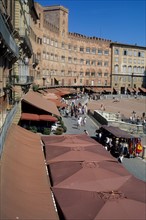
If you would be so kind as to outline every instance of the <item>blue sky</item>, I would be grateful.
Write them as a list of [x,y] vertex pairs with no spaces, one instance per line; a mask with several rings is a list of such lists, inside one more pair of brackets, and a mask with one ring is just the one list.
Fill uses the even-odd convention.
[[139,46],[146,46],[146,0],[34,0],[44,6],[61,5],[69,9],[69,32],[74,32],[88,36],[94,36],[103,38],[122,43],[131,44],[136,44]]

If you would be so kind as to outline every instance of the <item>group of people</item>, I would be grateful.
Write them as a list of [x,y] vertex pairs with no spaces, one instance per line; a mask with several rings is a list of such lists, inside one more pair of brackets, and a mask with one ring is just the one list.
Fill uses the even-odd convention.
[[140,138],[133,138],[129,139],[123,138],[111,137],[113,136],[103,133],[99,130],[96,130],[96,135],[99,143],[100,143],[104,146],[106,150],[110,151],[110,152],[114,157],[118,158],[118,160],[121,164],[123,159],[125,157],[131,158],[134,157],[139,156],[139,155],[142,151],[142,146]]
[[68,103],[67,107],[63,108],[62,111],[65,116],[68,117],[68,116],[77,118],[81,115],[83,115],[87,113],[87,107],[86,103],[85,105],[83,105],[80,103],[76,104],[75,101],[76,100],[73,100],[69,103]]
[[81,114],[79,117],[78,115],[77,122],[77,128],[80,128],[81,126],[85,126],[87,121],[87,117],[86,116],[82,117]]

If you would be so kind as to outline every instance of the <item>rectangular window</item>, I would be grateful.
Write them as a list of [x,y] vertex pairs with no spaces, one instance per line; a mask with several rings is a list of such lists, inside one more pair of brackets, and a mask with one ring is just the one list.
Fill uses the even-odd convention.
[[85,75],[86,76],[90,77],[88,76],[90,76],[90,72],[86,72]]
[[65,43],[63,41],[62,43],[62,47],[64,50],[65,46]]
[[134,56],[137,56],[137,51],[134,51]]
[[102,61],[98,61],[97,65],[100,66],[102,66]]
[[44,50],[43,55],[43,59],[45,59],[46,54]]
[[109,50],[105,50],[104,53],[105,55],[109,55]]
[[86,48],[86,53],[90,53],[90,48]]
[[80,52],[84,52],[84,48],[82,47],[80,47]]
[[127,63],[127,59],[125,57],[123,60],[123,63]]
[[77,64],[77,58],[74,58],[74,63]]
[[80,72],[80,76],[83,77],[84,75],[84,73],[82,72]]
[[53,60],[54,56],[54,54],[52,52],[51,55],[50,59]]
[[141,57],[145,58],[144,57],[144,52],[141,52]]
[[123,55],[126,56],[127,56],[127,50],[123,50]]
[[52,47],[54,43],[54,42],[51,38],[51,42],[50,43]]
[[98,54],[101,55],[102,55],[102,50],[100,49],[98,49]]
[[128,55],[131,56],[132,56],[132,51],[130,50],[128,50]]
[[96,66],[96,60],[92,60],[91,63],[91,65]]
[[102,77],[102,73],[100,71],[98,74],[98,77]]
[[92,54],[96,54],[96,48],[92,48]]
[[64,62],[65,62],[65,56],[61,56],[61,61]]
[[86,65],[90,65],[90,60],[86,60]]
[[105,72],[104,75],[104,77],[108,77],[108,73]]
[[68,57],[68,62],[71,63],[72,62],[72,58],[70,57]]
[[77,46],[74,46],[74,51],[77,51]]
[[132,63],[132,59],[128,59],[128,63]]
[[80,64],[84,64],[84,59],[80,59]]
[[50,39],[48,37],[47,39],[47,44],[51,43],[50,42]]
[[58,47],[58,43],[59,42],[55,41],[55,47]]
[[95,77],[95,72],[91,72],[91,76],[94,77]]
[[70,51],[72,47],[71,48],[71,44],[70,45],[69,43],[68,48]]
[[109,61],[105,61],[104,64],[105,67],[107,67],[109,63],[107,62]]
[[43,40],[44,45],[46,42],[46,37],[44,35]]
[[119,49],[116,48],[114,51],[115,56],[116,55],[119,55]]

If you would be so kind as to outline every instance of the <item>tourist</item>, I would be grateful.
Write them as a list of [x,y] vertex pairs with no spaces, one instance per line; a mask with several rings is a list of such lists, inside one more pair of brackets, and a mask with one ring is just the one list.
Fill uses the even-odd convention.
[[84,130],[84,132],[86,135],[90,135],[89,134],[87,130]]

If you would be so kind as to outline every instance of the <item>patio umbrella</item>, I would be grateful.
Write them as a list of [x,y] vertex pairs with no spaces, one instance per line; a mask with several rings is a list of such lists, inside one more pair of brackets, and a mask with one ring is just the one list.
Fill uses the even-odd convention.
[[62,220],[73,220],[71,219],[78,220],[109,220],[109,219],[116,220],[136,220],[140,219],[141,220],[145,220],[146,214],[146,199],[145,197],[146,183],[132,176],[128,176],[130,177],[124,179],[126,180],[117,185],[111,185],[114,186],[106,190],[100,190],[100,188],[96,190],[92,190],[92,184],[88,185],[87,189],[75,189],[73,181],[72,184],[73,187],[68,188],[55,186],[52,189],[58,209],[60,215]]
[[95,145],[91,144],[92,145],[86,144],[88,145],[82,144],[67,144],[65,145],[53,144],[51,145],[46,145],[45,148],[46,161],[48,165],[49,164],[54,162],[65,161],[86,161],[84,160],[97,161],[110,160],[114,160],[116,159],[112,157],[110,153],[103,148],[102,145],[98,144]]
[[98,143],[95,140],[85,134],[73,134],[69,135],[64,135],[54,136],[56,137],[52,136],[42,136],[41,138],[44,144],[47,145],[51,144],[52,143],[56,144],[59,143],[59,145],[63,145],[66,144],[64,145],[75,144],[73,145],[78,144],[89,144],[94,143],[92,144]]
[[92,160],[88,161],[87,160],[83,161],[62,161],[54,163],[49,164],[49,167],[50,175],[53,185],[58,187],[59,188],[66,188],[82,190],[97,191],[97,192],[104,191],[111,191],[118,188],[119,187],[132,176],[131,175],[121,164],[120,165],[117,161],[108,159],[110,160],[90,161]]

